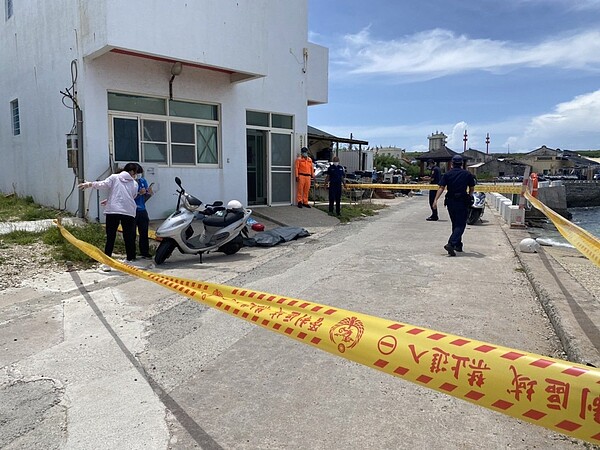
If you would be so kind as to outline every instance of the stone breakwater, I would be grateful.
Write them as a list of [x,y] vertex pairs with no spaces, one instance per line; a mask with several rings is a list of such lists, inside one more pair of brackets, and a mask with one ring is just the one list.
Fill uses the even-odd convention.
[[579,207],[600,206],[600,181],[596,180],[591,181],[570,181],[564,182],[566,193],[567,208]]

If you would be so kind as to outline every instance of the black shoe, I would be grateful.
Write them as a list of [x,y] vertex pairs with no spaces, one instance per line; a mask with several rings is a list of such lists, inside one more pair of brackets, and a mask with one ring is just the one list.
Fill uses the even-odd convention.
[[302,208],[303,207],[302,203],[299,202],[297,205],[298,208]]
[[456,252],[463,252],[463,246],[461,245],[459,246],[455,246],[454,248]]
[[309,204],[305,203],[304,202],[303,207],[307,208],[311,208],[311,206]]
[[455,250],[453,246],[449,244],[446,244],[444,247],[444,249],[448,252],[449,256],[456,256]]
[[425,219],[428,221],[438,221],[438,218],[436,217],[429,217]]

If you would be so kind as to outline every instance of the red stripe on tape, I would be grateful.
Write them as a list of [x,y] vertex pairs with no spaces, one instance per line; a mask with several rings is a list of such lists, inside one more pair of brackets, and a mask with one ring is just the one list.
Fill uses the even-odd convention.
[[557,427],[558,428],[566,430],[572,432],[580,428],[582,426],[578,424],[568,420],[564,420],[556,425]]
[[445,390],[443,391],[451,392],[457,388],[457,386],[453,384],[447,383],[445,383],[440,386],[440,389]]
[[404,375],[409,372],[409,370],[408,368],[400,367],[400,366],[394,370],[394,373],[398,374],[403,376]]
[[490,405],[499,409],[506,410],[513,406],[514,404],[510,402],[503,400],[499,400],[495,402],[492,405]]
[[388,361],[387,361],[380,359],[373,364],[373,365],[377,367],[383,368],[388,365]]
[[531,409],[522,415],[524,416],[534,420],[539,420],[546,416],[547,414],[543,412]]
[[471,341],[463,339],[457,339],[455,340],[450,342],[450,344],[457,346],[462,346],[467,344],[471,342]]
[[435,341],[442,339],[446,337],[446,335],[439,333],[435,333],[426,337],[428,338],[426,339],[437,340]]
[[500,356],[503,358],[508,359],[513,361],[518,359],[524,356],[523,354],[515,352],[509,352]]
[[413,335],[417,335],[423,332],[425,330],[417,328],[413,328],[413,329],[407,331],[406,333],[409,334]]
[[554,362],[542,359],[540,359],[531,363],[530,365],[533,366],[541,368],[545,368],[550,366],[554,364]]
[[481,398],[485,396],[486,395],[480,392],[476,391],[471,390],[473,391],[469,391],[465,396],[467,398],[477,401],[481,399]]
[[577,377],[584,374],[588,372],[587,370],[579,368],[573,367],[572,367],[562,372],[565,373],[567,375],[569,375]]

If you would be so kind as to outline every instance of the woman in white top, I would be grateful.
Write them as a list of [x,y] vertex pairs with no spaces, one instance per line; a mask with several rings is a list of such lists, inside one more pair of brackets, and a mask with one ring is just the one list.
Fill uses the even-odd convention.
[[[79,189],[93,188],[101,190],[108,190],[108,197],[105,204],[106,228],[106,241],[104,253],[108,256],[112,256],[119,223],[122,227],[128,263],[136,260],[136,227],[135,223],[136,209],[135,199],[138,194],[138,185],[135,179],[137,168],[137,163],[128,163],[121,172],[112,175],[101,181],[85,182],[78,185]],[[103,271],[111,267],[103,267]]]

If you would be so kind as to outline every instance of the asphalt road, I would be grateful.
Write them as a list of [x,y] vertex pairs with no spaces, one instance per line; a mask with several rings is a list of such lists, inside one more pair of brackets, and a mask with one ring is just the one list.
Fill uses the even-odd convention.
[[[476,449],[585,448],[582,442],[427,389],[315,349],[191,301],[155,285],[117,272],[67,272],[40,285],[0,294],[2,351],[0,359],[0,448],[123,449],[205,448],[246,449],[313,449],[346,448],[361,449],[418,448]],[[244,248],[237,255],[208,254],[201,265],[196,257],[178,256],[159,268],[161,273],[243,287],[317,302],[553,357],[562,357],[562,347],[497,217],[489,209],[481,224],[467,228],[464,253],[450,259],[443,248],[451,228],[445,211],[438,222],[424,222],[428,212],[425,196],[401,199],[375,217],[342,226],[307,227],[313,236],[272,248]]]

